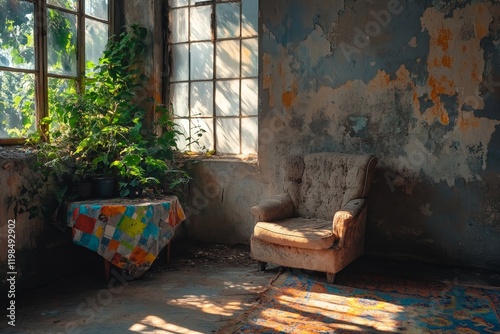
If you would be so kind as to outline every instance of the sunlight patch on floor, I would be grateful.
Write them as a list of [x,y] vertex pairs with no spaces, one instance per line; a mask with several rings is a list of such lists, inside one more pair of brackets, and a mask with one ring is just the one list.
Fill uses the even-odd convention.
[[[328,325],[332,328],[356,331],[361,331],[367,327],[386,332],[399,332],[401,323],[398,320],[399,315],[405,311],[405,307],[382,301],[376,300],[370,297],[364,298],[359,296],[351,297],[321,293],[309,292],[305,294],[303,291],[288,288],[282,290],[283,294],[278,296],[277,300],[279,304],[279,312],[284,315],[277,324],[282,326],[286,319],[295,320],[300,317],[306,322],[312,321],[313,329],[316,324],[314,319],[308,319],[307,314],[320,314],[333,320],[334,321]],[[268,318],[277,315],[272,309],[262,311],[264,317]],[[300,294],[304,298],[295,298]],[[348,323],[341,320],[348,319]],[[283,310],[289,310],[284,313]]]
[[209,296],[203,295],[187,295],[182,298],[178,298],[167,302],[172,305],[190,308],[200,310],[205,313],[209,314],[225,316],[232,316],[236,311],[240,311],[248,304],[243,304],[239,301],[230,301],[223,303],[216,304],[210,299],[214,299]]
[[196,334],[204,334],[193,330],[168,323],[162,319],[158,317],[154,316],[148,316],[139,323],[132,325],[129,329],[130,331],[143,334],[181,334],[185,333]]

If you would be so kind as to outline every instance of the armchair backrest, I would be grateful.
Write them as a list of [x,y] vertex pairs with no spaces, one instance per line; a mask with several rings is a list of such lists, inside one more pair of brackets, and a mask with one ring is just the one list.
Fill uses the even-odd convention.
[[291,156],[286,158],[284,163],[285,189],[290,195],[294,203],[296,213],[303,217],[311,217],[329,220],[333,218],[335,213],[353,199],[367,197],[377,159],[370,155],[363,155],[332,153],[323,152],[310,154],[302,156]]

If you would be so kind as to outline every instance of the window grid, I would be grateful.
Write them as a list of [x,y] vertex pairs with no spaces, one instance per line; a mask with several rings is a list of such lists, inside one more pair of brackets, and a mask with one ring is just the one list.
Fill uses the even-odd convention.
[[[244,153],[243,129],[245,120],[258,119],[256,106],[254,114],[246,115],[242,113],[243,101],[243,86],[244,80],[258,80],[258,74],[252,75],[243,75],[243,54],[245,41],[257,40],[257,32],[243,37],[243,6],[242,1],[207,1],[194,3],[192,2],[181,6],[176,6],[175,1],[169,1],[171,12],[171,18],[181,10],[187,10],[187,28],[185,40],[170,42],[171,52],[178,46],[187,45],[188,52],[187,75],[186,79],[174,78],[175,68],[171,74],[170,87],[178,87],[182,85],[187,85],[187,101],[185,105],[187,113],[183,115],[176,114],[176,119],[188,125],[186,130],[191,138],[194,134],[193,122],[199,122],[209,121],[212,127],[211,146],[207,149],[214,149],[219,153],[218,139],[220,139],[219,127],[218,122],[224,122],[224,120],[236,120],[238,124],[238,146],[236,151],[220,153],[239,154]],[[193,78],[192,68],[193,62],[193,47],[194,43],[212,43],[212,71],[211,78],[207,79]],[[239,5],[238,19],[239,23],[237,36],[218,36],[217,13],[219,4],[235,3]],[[217,54],[220,43],[237,41],[239,50],[237,60],[237,74],[229,77],[221,77],[217,70],[221,56]],[[237,81],[238,104],[236,115],[223,115],[218,112],[218,84]],[[193,40],[192,23],[193,9],[201,6],[211,6],[211,38]],[[193,100],[192,95],[193,87],[201,83],[206,83],[211,86],[212,98],[211,115],[194,114]],[[252,154],[256,154],[256,143],[253,150]],[[171,66],[175,66],[176,60],[174,59]],[[171,35],[171,40],[177,38]],[[177,22],[171,22],[172,26]]]
[[[21,3],[32,3],[34,19],[33,27],[34,49],[34,60],[35,64],[34,69],[18,68],[11,66],[0,66],[0,71],[7,73],[22,73],[34,75],[34,91],[35,101],[34,105],[35,125],[35,131],[38,130],[46,131],[48,129],[42,127],[40,122],[44,117],[49,116],[49,80],[54,79],[67,80],[72,81],[75,86],[76,90],[80,90],[83,77],[85,73],[85,40],[86,33],[85,28],[87,20],[106,24],[108,32],[106,39],[111,35],[113,0],[107,0],[107,18],[105,19],[85,13],[85,1],[93,1],[91,0],[77,0],[76,9],[70,9],[51,3],[47,3],[51,0],[17,0]],[[49,14],[49,10],[71,15],[75,16],[76,27],[77,31],[76,46],[76,74],[72,75],[57,73],[49,71],[48,48],[47,42],[50,27],[48,26]],[[24,142],[25,138],[10,138],[0,137],[0,144],[16,144]]]

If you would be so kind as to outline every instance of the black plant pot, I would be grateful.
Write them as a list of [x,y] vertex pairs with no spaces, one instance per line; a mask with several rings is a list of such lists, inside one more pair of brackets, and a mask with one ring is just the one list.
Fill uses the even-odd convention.
[[108,177],[97,177],[93,179],[92,187],[93,197],[100,198],[110,198],[114,196],[115,192],[115,178],[114,176],[110,176]]
[[73,190],[76,196],[76,200],[86,200],[91,198],[92,194],[92,182],[88,181],[90,182],[77,182],[73,184]]

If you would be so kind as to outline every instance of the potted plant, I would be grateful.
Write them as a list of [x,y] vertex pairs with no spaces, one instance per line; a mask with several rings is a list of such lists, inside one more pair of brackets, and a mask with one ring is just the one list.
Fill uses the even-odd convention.
[[[26,211],[28,202],[33,203],[33,197],[55,197],[55,203],[61,204],[68,200],[87,198],[87,195],[75,195],[76,191],[82,181],[93,180],[92,186],[95,190],[96,180],[108,177],[113,179],[107,182],[118,190],[120,196],[141,196],[145,189],[150,197],[163,192],[167,181],[171,190],[189,182],[190,178],[187,172],[177,166],[176,158],[179,154],[176,137],[182,134],[177,131],[172,118],[172,110],[160,104],[155,107],[157,122],[147,125],[146,111],[143,105],[152,103],[152,99],[139,99],[137,93],[148,79],[142,72],[142,57],[145,47],[146,29],[137,25],[131,25],[129,29],[116,38],[111,38],[99,63],[84,83],[85,89],[79,93],[67,96],[62,103],[57,104],[57,111],[53,117],[57,119],[57,130],[52,132],[49,141],[45,142],[36,141],[36,155],[40,168],[36,172],[43,176],[36,185],[25,191],[16,202],[16,208]],[[113,196],[113,193],[96,193],[95,197]],[[53,189],[48,190],[46,182],[52,183]],[[48,123],[55,120],[47,119]],[[30,198],[24,198],[28,194]]]

